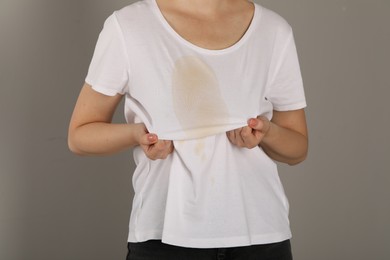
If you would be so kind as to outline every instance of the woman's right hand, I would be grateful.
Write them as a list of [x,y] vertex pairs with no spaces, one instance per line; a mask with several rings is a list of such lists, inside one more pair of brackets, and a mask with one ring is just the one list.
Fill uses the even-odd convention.
[[139,124],[139,131],[138,142],[140,146],[143,150],[145,154],[148,158],[152,160],[165,159],[173,152],[174,148],[173,142],[169,140],[159,140],[157,135],[152,133],[149,133],[146,128],[144,124]]

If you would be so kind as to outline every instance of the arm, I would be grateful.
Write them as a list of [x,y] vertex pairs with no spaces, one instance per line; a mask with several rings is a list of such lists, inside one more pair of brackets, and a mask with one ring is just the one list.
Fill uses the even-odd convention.
[[292,165],[298,164],[306,158],[308,149],[308,136],[304,109],[289,111],[283,112],[275,111],[272,120],[270,121],[265,117],[262,116],[248,120],[248,126],[228,132],[227,134],[230,141],[234,144],[240,147],[252,148],[258,145],[274,160]]
[[113,124],[111,123],[114,112],[122,97],[121,95],[111,96],[107,96],[93,90],[90,85],[85,84],[81,91],[73,112],[69,127],[68,138],[68,144],[71,151],[80,155],[102,155],[115,153],[140,144],[147,156],[151,159],[164,159],[173,149],[172,142],[159,140],[155,134],[149,134],[144,124]]
[[297,164],[306,159],[308,150],[308,135],[305,114],[304,109],[292,111],[282,112],[274,111],[274,115],[269,125],[269,130],[261,142],[260,145],[269,156],[275,160],[293,165]]

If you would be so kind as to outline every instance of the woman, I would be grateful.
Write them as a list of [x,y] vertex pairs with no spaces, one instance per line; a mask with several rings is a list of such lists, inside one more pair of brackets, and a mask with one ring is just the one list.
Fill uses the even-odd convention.
[[[306,105],[299,66],[291,27],[277,14],[247,0],[145,0],[128,6],[114,13],[107,19],[100,35],[84,86],[76,104],[69,128],[69,147],[73,152],[83,155],[111,154],[133,147],[136,169],[133,176],[135,194],[131,216],[128,243],[129,253],[127,259],[292,259],[289,240],[291,236],[288,218],[288,204],[273,160],[293,165],[305,160],[308,144],[304,109]],[[127,124],[112,124],[111,120],[117,105],[125,95],[125,113]]]

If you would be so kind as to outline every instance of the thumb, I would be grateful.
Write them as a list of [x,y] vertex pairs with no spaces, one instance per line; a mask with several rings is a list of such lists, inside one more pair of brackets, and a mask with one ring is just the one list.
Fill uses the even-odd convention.
[[252,118],[248,120],[248,126],[255,130],[260,131],[264,133],[268,132],[268,131],[270,127],[270,122],[268,118],[264,116],[260,116],[256,118]]
[[256,130],[261,131],[263,129],[264,125],[263,121],[258,118],[252,118],[248,120],[248,126],[253,129]]
[[148,134],[146,134],[141,137],[140,144],[145,145],[150,145],[156,143],[158,140],[158,138],[156,134],[146,133]]

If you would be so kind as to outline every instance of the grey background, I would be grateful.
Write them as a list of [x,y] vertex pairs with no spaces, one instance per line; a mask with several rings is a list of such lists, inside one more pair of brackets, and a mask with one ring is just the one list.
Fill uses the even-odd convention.
[[[114,10],[126,5],[132,1],[52,0],[0,0],[0,260],[125,259],[127,228],[132,196],[131,179],[133,164],[129,151],[114,156],[95,158],[74,156],[68,150],[66,140],[69,119],[88,66],[98,34],[106,17]],[[310,133],[310,155],[303,164],[294,167],[280,166],[280,174],[291,204],[291,224],[293,231],[293,249],[296,260],[390,259],[390,173],[389,110],[386,104],[390,96],[389,85],[390,37],[390,1],[386,0],[296,0],[292,1],[264,0],[259,2],[283,15],[294,28],[308,100],[307,116]],[[120,108],[115,121],[122,121],[122,112]]]

